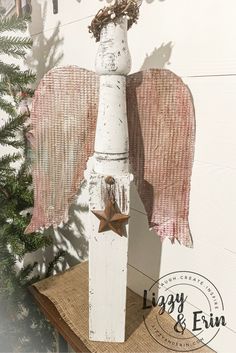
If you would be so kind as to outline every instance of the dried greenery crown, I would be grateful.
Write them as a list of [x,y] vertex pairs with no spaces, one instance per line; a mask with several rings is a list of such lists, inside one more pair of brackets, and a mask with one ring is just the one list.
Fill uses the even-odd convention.
[[128,22],[128,29],[133,25],[131,24],[136,23],[139,15],[139,6],[137,0],[124,0],[122,1],[116,1],[114,5],[105,7],[102,9],[100,9],[92,21],[89,27],[89,32],[92,33],[96,40],[96,41],[100,41],[100,34],[103,27],[107,24],[111,22],[115,22],[119,18],[123,16],[127,16]]

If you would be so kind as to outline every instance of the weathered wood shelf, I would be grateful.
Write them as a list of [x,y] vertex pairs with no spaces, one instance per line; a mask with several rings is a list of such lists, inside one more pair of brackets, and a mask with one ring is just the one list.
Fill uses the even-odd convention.
[[[174,351],[165,348],[159,344],[151,337],[146,328],[143,319],[143,311],[142,307],[143,299],[138,295],[128,289],[127,291],[126,334],[126,341],[123,343],[107,343],[90,341],[88,337],[88,313],[89,309],[88,300],[88,263],[84,262],[63,273],[38,282],[36,285],[30,287],[30,291],[34,297],[39,307],[47,318],[55,328],[64,338],[76,353],[86,352],[97,353],[103,352],[110,353],[160,353],[170,353]],[[173,320],[169,315],[165,314],[165,328],[169,325],[173,325]],[[206,346],[196,351],[199,353],[209,353],[214,351]],[[148,315],[155,315],[152,309]],[[104,306],[106,302],[109,298],[104,298]]]

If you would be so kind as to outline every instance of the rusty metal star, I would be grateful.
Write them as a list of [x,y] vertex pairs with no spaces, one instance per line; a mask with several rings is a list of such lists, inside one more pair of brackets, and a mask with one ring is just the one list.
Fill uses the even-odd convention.
[[114,231],[116,233],[121,236],[125,235],[124,234],[124,223],[128,221],[129,216],[118,212],[116,210],[115,204],[110,200],[108,200],[105,206],[105,210],[101,211],[97,210],[93,210],[92,212],[100,221],[98,233],[103,232],[110,230]]

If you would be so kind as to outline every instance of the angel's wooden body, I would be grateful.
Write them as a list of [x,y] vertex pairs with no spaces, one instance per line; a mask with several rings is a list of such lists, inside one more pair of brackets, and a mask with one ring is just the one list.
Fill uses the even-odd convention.
[[96,61],[96,71],[100,76],[100,83],[99,106],[95,142],[95,150],[90,171],[86,170],[89,177],[89,203],[90,209],[89,216],[91,224],[91,229],[89,243],[89,335],[91,340],[113,342],[123,342],[125,337],[126,294],[127,274],[128,230],[128,225],[124,226],[126,235],[121,237],[110,230],[103,233],[98,233],[99,221],[92,213],[93,209],[101,210],[105,208],[104,201],[106,194],[106,188],[105,177],[112,176],[115,180],[115,198],[121,212],[129,215],[129,195],[131,175],[129,173],[129,163],[128,156],[129,150],[126,105],[126,75],[130,69],[130,57],[127,45],[127,20],[122,18],[115,23],[110,23],[103,28]]
[[[127,45],[126,19],[121,19],[103,27],[96,63],[96,70],[100,77],[100,99],[98,95],[99,81],[96,73],[73,66],[67,66],[50,70],[41,81],[35,93],[30,116],[31,120],[30,140],[34,151],[34,162],[32,168],[34,188],[34,207],[32,219],[24,233],[31,233],[50,226],[55,228],[63,222],[72,222],[67,211],[75,199],[82,182],[87,160],[91,156],[85,174],[89,187],[89,217],[90,227],[86,228],[89,234],[89,268],[90,336],[91,340],[122,342],[125,338],[125,316],[128,238],[129,230],[127,223],[122,238],[111,230],[99,234],[99,220],[92,211],[105,211],[107,188],[105,177],[112,176],[115,180],[114,197],[122,217],[129,214],[129,188],[132,177],[129,171],[129,161],[132,167],[138,192],[146,210],[149,226],[163,239],[168,238],[186,246],[193,246],[188,221],[190,188],[195,136],[195,126],[193,102],[188,88],[178,76],[168,70],[151,69],[128,76],[126,85],[126,76],[130,69],[130,57]],[[126,110],[126,88],[127,98],[128,132]]]

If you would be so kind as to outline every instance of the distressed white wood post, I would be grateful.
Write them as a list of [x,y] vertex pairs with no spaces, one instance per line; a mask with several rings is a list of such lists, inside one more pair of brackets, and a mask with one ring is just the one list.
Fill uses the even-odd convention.
[[127,43],[127,18],[119,18],[115,23],[111,22],[102,28],[99,48],[96,59],[96,71],[100,76],[100,90],[99,107],[96,131],[95,150],[92,160],[92,171],[86,170],[90,174],[89,191],[89,216],[91,224],[91,232],[89,242],[89,336],[91,340],[113,342],[124,342],[125,336],[126,296],[127,274],[128,230],[128,224],[125,225],[125,236],[119,236],[111,230],[98,234],[99,221],[91,211],[96,210],[104,210],[105,204],[106,185],[105,178],[112,175],[115,181],[115,199],[121,213],[129,215],[130,183],[132,176],[129,172],[129,165],[128,154],[129,150],[126,105],[126,76],[129,72],[131,67],[131,61]]

